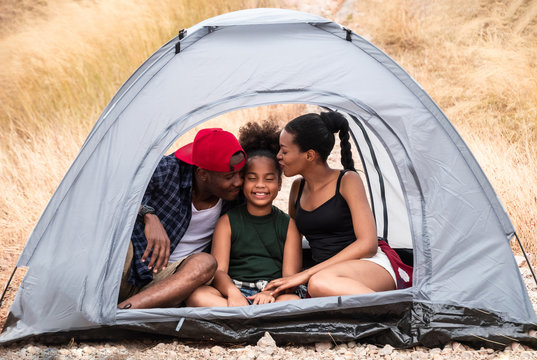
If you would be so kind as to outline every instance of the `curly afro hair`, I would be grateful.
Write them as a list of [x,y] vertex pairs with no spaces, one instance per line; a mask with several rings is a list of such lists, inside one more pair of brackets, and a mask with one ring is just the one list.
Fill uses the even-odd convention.
[[276,121],[274,120],[266,120],[261,123],[249,122],[239,129],[239,142],[249,157],[255,152],[263,150],[272,153],[275,157],[279,151],[279,137],[281,130]]
[[282,172],[276,157],[279,151],[279,137],[281,130],[276,121],[274,120],[266,120],[261,123],[249,122],[239,129],[239,142],[243,148],[247,155],[247,162],[246,167],[248,167],[249,162],[256,157],[265,157],[272,160],[278,173],[278,177],[281,179]]

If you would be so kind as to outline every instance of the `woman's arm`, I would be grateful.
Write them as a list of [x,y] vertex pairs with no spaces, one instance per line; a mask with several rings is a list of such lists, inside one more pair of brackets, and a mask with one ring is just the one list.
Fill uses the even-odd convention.
[[217,222],[213,236],[211,254],[216,258],[218,266],[214,278],[213,285],[224,297],[228,299],[228,306],[233,306],[248,305],[248,303],[240,291],[234,284],[228,273],[230,252],[231,248],[231,229],[228,215],[223,215]]
[[351,214],[356,241],[348,247],[353,246],[354,258],[358,259],[371,257],[375,255],[377,251],[378,242],[375,221],[366,194],[365,188],[359,174],[353,171],[348,171],[342,178],[340,189],[341,194],[348,204]]
[[344,261],[372,257],[377,252],[377,242],[375,222],[367,200],[364,186],[358,174],[354,172],[347,172],[342,179],[340,189],[340,193],[347,202],[351,213],[356,240],[352,243],[330,258],[318,264],[295,275],[281,278],[271,281],[265,289],[271,291],[276,296],[286,289],[307,283],[314,274],[330,266]]

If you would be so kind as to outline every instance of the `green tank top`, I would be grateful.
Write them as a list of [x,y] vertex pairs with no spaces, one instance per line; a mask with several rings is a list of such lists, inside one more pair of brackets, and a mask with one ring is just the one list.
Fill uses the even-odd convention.
[[231,230],[231,244],[228,274],[233,279],[250,282],[254,282],[258,280],[273,280],[282,276],[283,251],[289,223],[289,216],[273,205],[271,214],[263,216],[254,216],[248,213],[245,203],[232,209],[228,213]]

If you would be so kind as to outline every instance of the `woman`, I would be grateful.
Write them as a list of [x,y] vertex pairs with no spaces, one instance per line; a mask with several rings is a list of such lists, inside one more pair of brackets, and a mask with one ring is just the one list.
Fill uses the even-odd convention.
[[[327,112],[319,114],[306,114],[294,119],[286,125],[280,136],[280,148],[278,159],[285,175],[290,176],[300,175],[303,177],[294,181],[290,194],[289,205],[289,214],[296,222],[298,229],[309,241],[315,266],[296,274],[271,281],[265,288],[275,294],[302,284],[307,284],[309,296],[314,297],[359,294],[397,289],[400,275],[395,272],[389,260],[401,262],[395,252],[384,242],[382,246],[392,259],[388,258],[385,253],[379,246],[374,219],[367,200],[364,186],[359,175],[355,172],[349,139],[349,129],[347,121],[341,114],[334,112]],[[339,132],[341,147],[341,162],[345,170],[341,171],[329,167],[327,159],[335,143],[334,132]]]

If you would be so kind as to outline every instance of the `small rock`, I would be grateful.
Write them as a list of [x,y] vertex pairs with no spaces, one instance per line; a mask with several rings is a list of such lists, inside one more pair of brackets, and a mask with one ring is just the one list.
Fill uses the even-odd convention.
[[275,340],[274,340],[268,332],[265,332],[264,336],[258,340],[257,345],[257,346],[262,347],[277,347]]
[[354,350],[356,355],[358,355],[360,357],[365,357],[365,356],[367,353],[367,348],[363,346],[359,346],[361,347],[356,347]]
[[382,348],[379,350],[379,354],[383,356],[389,355],[392,354],[392,353],[394,349],[390,344],[386,345]]
[[272,354],[262,354],[260,355],[259,355],[254,359],[259,360],[273,360]]
[[[163,343],[159,343],[152,349],[160,351],[166,350],[167,345]],[[109,348],[109,345],[107,344],[106,348]]]
[[319,343],[315,343],[315,348],[317,352],[323,352],[331,349],[333,345],[331,342],[317,342]]
[[214,346],[210,349],[211,353],[217,354],[220,354],[224,352],[225,350],[220,346]]
[[529,335],[532,337],[537,337],[537,331],[532,329],[532,330],[529,331]]
[[523,346],[519,343],[513,342],[510,346],[512,351],[516,352],[520,352],[525,350],[524,349]]
[[457,342],[453,342],[452,345],[453,350],[456,352],[461,352],[466,350],[463,344]]
[[355,341],[351,341],[347,343],[347,347],[351,349],[355,348],[356,347],[356,343]]
[[25,353],[32,355],[36,354],[40,351],[39,350],[37,347],[30,345],[31,346],[27,346],[24,350],[25,350]]
[[76,348],[71,351],[71,354],[75,356],[76,357],[82,357],[83,353],[82,355],[82,350],[80,348]]
[[429,358],[430,358],[428,353],[426,352],[420,352],[422,351],[418,352],[418,359],[423,360],[429,360]]
[[430,349],[429,353],[432,354],[437,354],[441,353],[441,349],[437,348],[432,348],[434,349]]
[[461,358],[464,360],[469,360],[473,359],[473,355],[472,351],[463,351],[461,355]]

